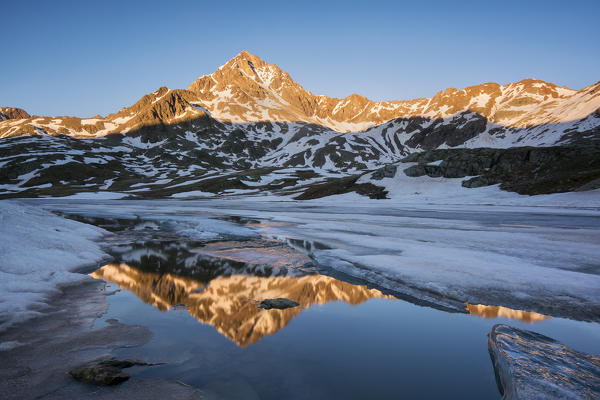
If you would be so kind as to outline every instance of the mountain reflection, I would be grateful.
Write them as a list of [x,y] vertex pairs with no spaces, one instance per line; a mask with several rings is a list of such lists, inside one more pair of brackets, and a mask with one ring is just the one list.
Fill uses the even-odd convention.
[[[255,343],[266,335],[271,335],[283,328],[297,315],[310,306],[335,301],[342,301],[354,305],[362,303],[371,298],[394,298],[374,289],[369,289],[365,286],[355,285],[326,276],[317,274],[298,277],[282,276],[255,276],[241,275],[219,276],[206,283],[190,278],[168,273],[163,274],[144,271],[124,263],[107,264],[93,273],[92,277],[114,283],[132,292],[143,301],[163,311],[182,304],[186,306],[188,312],[200,322],[210,324],[222,334],[242,347]],[[299,307],[283,310],[263,310],[256,307],[262,299],[284,297],[301,303]]]
[[[110,250],[116,261],[106,265],[91,274],[92,277],[114,283],[135,294],[138,298],[162,311],[184,308],[199,321],[212,326],[223,335],[242,347],[255,343],[265,336],[274,334],[286,326],[293,318],[312,305],[340,301],[353,305],[359,304],[373,298],[396,299],[376,289],[370,289],[363,285],[356,285],[316,273],[308,255],[319,243],[288,240],[287,243],[269,239],[258,239],[219,241],[179,241],[157,236],[147,240],[115,242]],[[467,309],[471,314],[487,318],[504,317],[529,322],[536,322],[548,318],[544,315],[497,306],[490,306],[466,304]],[[297,302],[300,306],[284,310],[264,310],[256,307],[263,299],[284,297]]]
[[528,323],[534,323],[542,321],[551,317],[541,314],[527,311],[512,309],[500,306],[493,306],[478,304],[478,305],[466,303],[466,308],[470,314],[485,318],[495,318],[502,317]]

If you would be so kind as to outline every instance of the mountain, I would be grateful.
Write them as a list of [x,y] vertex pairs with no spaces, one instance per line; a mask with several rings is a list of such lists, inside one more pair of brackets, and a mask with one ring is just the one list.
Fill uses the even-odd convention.
[[104,118],[48,117],[29,116],[24,110],[5,107],[0,109],[7,119],[14,120],[0,125],[0,138],[34,133],[61,134],[77,137],[101,136],[113,133],[126,133],[144,126],[181,124],[194,118],[211,117],[224,122],[242,123],[263,121],[276,122],[301,122],[319,125],[338,132],[359,132],[398,118],[420,117],[428,120],[447,119],[466,112],[485,117],[488,123],[511,128],[525,128],[541,125],[570,122],[584,119],[600,108],[600,81],[579,91],[534,79],[527,79],[505,85],[487,83],[460,89],[450,88],[439,92],[430,98],[396,101],[375,102],[355,93],[342,99],[312,94],[293,80],[289,74],[274,64],[270,64],[247,52],[243,51],[211,74],[200,77],[185,90],[162,87],[144,96],[136,103]]
[[[532,79],[504,85],[488,83],[458,90],[451,88],[437,93],[433,97],[402,101],[376,102],[355,94],[342,99],[312,94],[297,83],[282,69],[247,52],[242,52],[209,75],[201,76],[186,89],[160,88],[114,114],[89,118],[30,116],[21,109],[2,108],[0,127],[0,197],[74,194],[83,191],[117,191],[140,197],[165,197],[187,192],[226,194],[265,192],[283,194],[296,193],[302,198],[354,191],[374,197],[386,197],[377,182],[360,180],[363,175],[389,164],[397,164],[412,154],[430,150],[487,148],[508,149],[520,146],[520,151],[498,150],[487,167],[450,169],[423,168],[419,176],[466,177],[470,173],[484,174],[502,158],[517,156],[515,168],[506,168],[507,163],[491,177],[478,180],[476,185],[504,183],[513,175],[521,173],[545,182],[532,191],[521,185],[503,185],[505,189],[534,194],[596,187],[595,180],[600,178],[597,151],[600,141],[600,81],[579,91]],[[545,148],[571,146],[576,150],[535,150],[545,157],[532,159],[528,148]],[[331,184],[335,177],[334,191],[313,186],[319,182]],[[478,159],[492,154],[462,152]],[[453,156],[464,164],[474,160]],[[538,177],[540,170],[556,171]],[[560,162],[568,166],[569,170],[560,169]]]
[[210,75],[203,76],[189,86],[188,90],[197,94],[206,108],[218,119],[233,122],[266,121],[299,122],[315,123],[340,132],[360,131],[393,119],[419,116],[430,119],[447,118],[464,111],[470,111],[486,117],[490,122],[512,127],[521,127],[576,120],[586,117],[600,107],[600,82],[578,91],[537,80],[529,79],[503,86],[496,83],[488,83],[459,90],[452,88],[439,92],[432,97],[403,101],[375,102],[356,94],[340,99],[314,95],[300,86],[284,71],[275,65],[266,63],[259,58],[244,51]]
[[20,108],[8,107],[0,107],[0,121],[3,121],[13,119],[25,119],[30,117],[30,115],[24,110]]

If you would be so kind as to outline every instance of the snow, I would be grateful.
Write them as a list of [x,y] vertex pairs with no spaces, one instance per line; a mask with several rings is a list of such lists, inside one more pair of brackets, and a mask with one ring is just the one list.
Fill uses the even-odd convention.
[[210,117],[211,115],[210,111],[207,109],[198,104],[194,103],[190,103],[190,105],[196,109],[205,113]]
[[[59,286],[78,282],[88,279],[86,275],[70,272],[80,267],[97,263],[107,256],[93,240],[101,237],[106,232],[99,228],[62,218],[40,209],[29,207],[13,201],[3,200],[0,204],[0,283],[0,331],[4,330],[12,325],[43,314],[48,298],[59,293]],[[2,347],[7,349],[19,344],[3,343]]]
[[[600,208],[600,189],[591,191],[560,193],[532,196],[518,194],[502,190],[496,185],[477,188],[462,188],[462,181],[470,177],[458,178],[434,178],[426,176],[418,177],[407,177],[403,171],[417,163],[398,163],[398,169],[394,178],[384,178],[380,180],[370,180],[370,175],[363,176],[356,182],[361,183],[369,182],[379,186],[383,186],[388,192],[389,200],[380,200],[379,204],[389,204],[395,206],[441,206],[456,205],[460,206],[483,205],[536,207],[540,206],[559,207],[585,207]],[[364,201],[364,197],[359,195],[360,201]],[[340,196],[334,196],[330,199],[334,200]]]
[[161,141],[152,143],[153,142],[142,142],[142,138],[138,136],[139,137],[135,137],[127,136],[123,138],[122,142],[125,144],[131,145],[131,146],[143,149],[148,149],[163,145],[166,141],[166,139]]
[[85,157],[84,156],[83,161],[85,164],[107,164],[107,161],[102,158],[98,157]]
[[127,122],[134,117],[133,116],[132,114],[131,116],[123,117],[116,118],[111,121],[115,124],[123,124]]
[[216,195],[213,193],[211,193],[199,191],[189,191],[187,192],[182,192],[171,195],[171,197],[175,198],[196,197],[213,197]]
[[[65,199],[76,199],[97,200],[119,199],[127,196],[127,193],[109,192],[81,192],[72,195],[59,197]],[[106,184],[103,186],[107,186]]]

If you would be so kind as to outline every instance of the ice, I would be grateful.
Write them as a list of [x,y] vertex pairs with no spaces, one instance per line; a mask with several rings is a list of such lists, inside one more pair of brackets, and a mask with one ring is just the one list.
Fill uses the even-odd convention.
[[[600,191],[531,197],[508,193],[502,197],[498,188],[465,189],[453,180],[443,180],[441,187],[456,187],[446,198],[430,195],[431,204],[421,202],[422,196],[376,201],[354,194],[301,202],[274,196],[261,196],[226,199],[131,201],[82,202],[69,200],[35,200],[46,208],[107,217],[138,217],[172,223],[175,231],[193,238],[208,238],[220,235],[261,235],[282,239],[297,239],[322,245],[310,245],[306,250],[321,267],[331,271],[339,270],[374,285],[461,311],[465,310],[464,303],[496,305],[577,319],[598,319],[600,315],[600,269],[597,265],[600,241]],[[216,214],[235,215],[260,220],[289,223],[246,226],[215,218]]]
[[43,311],[49,296],[58,293],[57,287],[63,285],[87,279],[85,275],[70,272],[79,267],[98,263],[107,256],[93,240],[99,238],[105,233],[102,229],[59,217],[43,210],[24,206],[14,201],[2,200],[0,204],[0,282],[0,330],[38,315]]

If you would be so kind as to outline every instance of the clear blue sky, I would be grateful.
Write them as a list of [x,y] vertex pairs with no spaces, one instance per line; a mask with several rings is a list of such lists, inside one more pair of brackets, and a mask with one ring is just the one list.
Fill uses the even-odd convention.
[[532,77],[579,89],[600,80],[600,1],[474,1],[470,2],[400,1],[221,1],[22,1],[4,2],[1,7],[0,104],[21,107],[34,114],[90,116],[97,113],[105,115],[133,103],[143,95],[163,85],[173,88],[185,88],[197,77],[211,72],[244,49],[288,71],[294,79],[313,93],[341,97],[355,92],[376,100],[406,99],[429,96],[447,87],[463,87],[490,81],[506,83]]

